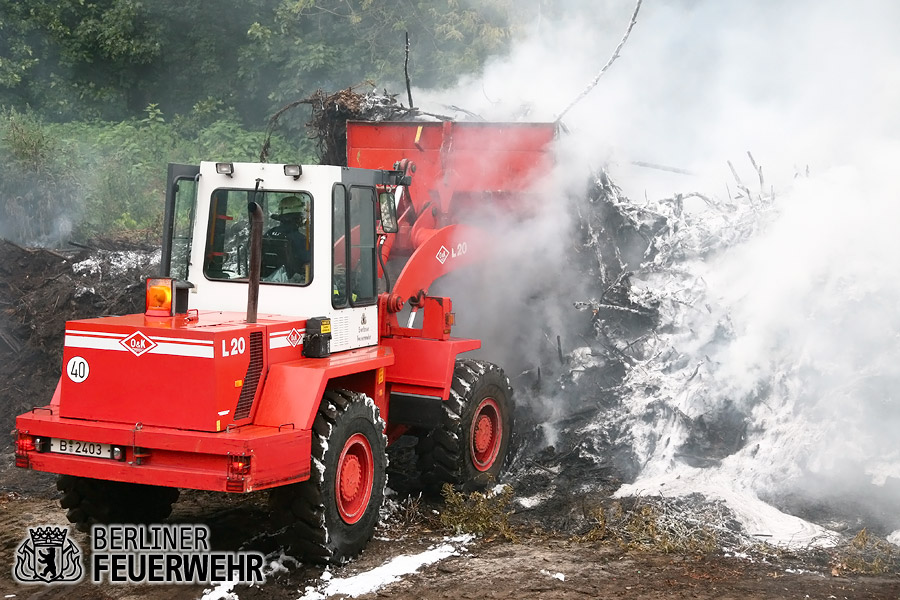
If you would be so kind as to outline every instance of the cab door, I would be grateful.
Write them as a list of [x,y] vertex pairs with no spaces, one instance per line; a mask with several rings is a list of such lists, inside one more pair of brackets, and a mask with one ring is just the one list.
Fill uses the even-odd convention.
[[167,182],[160,272],[160,276],[186,280],[190,264],[191,244],[197,197],[197,182],[200,171],[200,165],[169,164]]
[[332,318],[332,351],[339,351],[375,345],[378,341],[376,279],[377,275],[376,232],[376,192],[374,186],[337,184],[333,186],[332,205],[333,249],[332,260],[332,307],[334,311]]

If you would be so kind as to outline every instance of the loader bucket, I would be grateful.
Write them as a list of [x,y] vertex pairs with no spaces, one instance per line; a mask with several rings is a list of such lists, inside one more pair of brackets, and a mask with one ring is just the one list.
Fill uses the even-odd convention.
[[471,204],[485,202],[485,194],[490,195],[490,201],[500,208],[515,211],[523,193],[552,166],[552,145],[558,135],[555,123],[445,122],[347,122],[347,164],[351,167],[390,169],[398,161],[405,158],[415,163],[417,167],[410,190],[414,210],[418,215],[430,204],[437,207],[448,223],[458,223],[472,210]]

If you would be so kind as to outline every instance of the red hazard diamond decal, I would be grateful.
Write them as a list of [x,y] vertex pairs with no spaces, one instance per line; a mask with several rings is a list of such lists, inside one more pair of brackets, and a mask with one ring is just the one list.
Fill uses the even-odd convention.
[[298,345],[302,342],[302,334],[296,329],[292,329],[287,337],[288,341],[292,347],[296,347]]
[[136,332],[118,342],[138,357],[159,345],[141,332]]

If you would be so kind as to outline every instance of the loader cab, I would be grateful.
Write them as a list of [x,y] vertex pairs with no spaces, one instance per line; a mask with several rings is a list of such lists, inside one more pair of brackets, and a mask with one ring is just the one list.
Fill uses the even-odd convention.
[[377,190],[385,182],[386,172],[333,166],[305,166],[269,164],[203,162],[198,166],[170,165],[161,267],[162,275],[191,282],[190,308],[203,312],[242,312],[246,310],[250,255],[248,202],[257,202],[262,208],[264,216],[258,314],[302,319],[327,316],[332,322],[332,352],[377,344],[377,259],[376,228],[381,212]]

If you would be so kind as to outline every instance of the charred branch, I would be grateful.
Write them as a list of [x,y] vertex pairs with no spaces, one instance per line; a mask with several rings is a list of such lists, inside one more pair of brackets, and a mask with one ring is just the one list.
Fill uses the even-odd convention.
[[577,97],[559,114],[555,120],[557,123],[578,103],[591,92],[598,83],[601,78],[619,56],[622,49],[636,23],[638,14],[643,0],[637,0],[636,5],[629,24],[623,37],[610,58],[582,93]]
[[408,97],[409,108],[413,108],[414,106],[411,90],[411,82],[408,69],[409,63],[410,46],[409,33],[406,31],[405,38],[405,53],[404,72]]

